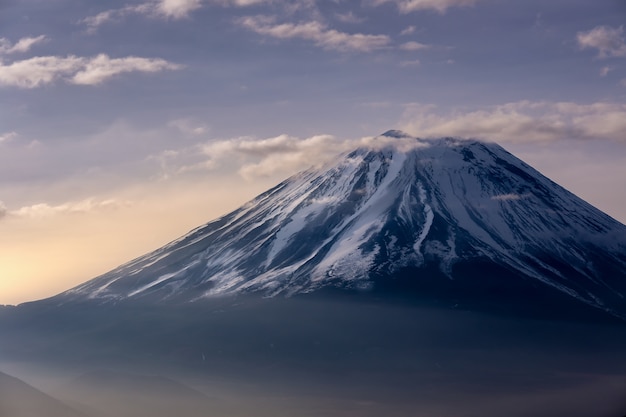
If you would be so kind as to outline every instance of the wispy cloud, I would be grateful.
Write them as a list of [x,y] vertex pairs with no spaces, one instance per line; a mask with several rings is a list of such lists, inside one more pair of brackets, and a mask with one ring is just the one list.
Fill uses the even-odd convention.
[[613,69],[613,67],[608,66],[604,66],[606,67],[601,68],[599,73],[601,77],[606,77]]
[[45,35],[41,35],[36,37],[28,37],[19,39],[14,45],[8,39],[4,38],[0,38],[0,55],[4,54],[23,53],[28,52],[35,44],[43,42],[47,39]]
[[412,25],[407,27],[399,33],[402,36],[406,36],[411,34],[415,32],[416,31],[416,27]]
[[95,57],[89,58],[73,56],[62,57],[58,56],[51,56],[35,57],[11,63],[7,65],[0,63],[0,86],[12,86],[20,88],[34,88],[53,83],[61,79],[73,84],[88,85],[97,85],[118,74],[129,72],[156,72],[164,70],[174,70],[182,67],[159,58],[126,57],[122,58],[111,58],[107,55],[101,54]]
[[356,15],[351,11],[350,11],[346,13],[339,13],[335,14],[336,19],[344,23],[348,23],[353,24],[363,23],[366,19],[362,17],[360,17]]
[[299,23],[276,23],[274,18],[263,16],[250,16],[239,19],[238,23],[245,28],[259,34],[279,39],[301,39],[311,41],[324,49],[340,51],[351,51],[368,52],[388,46],[391,41],[388,35],[374,35],[358,33],[352,34],[338,31],[334,29],[329,29],[325,24],[315,21]]
[[626,105],[619,103],[606,103],[602,102],[585,105],[568,102],[555,103],[522,101],[478,110],[458,111],[441,115],[434,106],[416,105],[410,106],[404,116],[403,130],[404,129],[418,136],[455,136],[480,138],[501,142],[547,142],[572,139],[587,140],[608,140],[626,143]]
[[434,10],[440,13],[445,13],[449,8],[454,7],[473,6],[478,0],[372,0],[372,4],[376,6],[388,3],[394,3],[398,8],[400,12],[405,14],[417,11],[426,10]]
[[192,135],[202,135],[208,132],[208,127],[204,124],[200,123],[196,123],[192,120],[188,118],[179,119],[171,120],[168,124],[169,127],[174,128],[185,134]]
[[136,5],[128,5],[121,8],[107,10],[92,16],[88,16],[78,22],[87,26],[88,33],[94,33],[101,26],[107,23],[119,21],[130,15],[141,15],[153,18],[180,19],[188,17],[190,13],[203,6],[201,0],[161,0],[147,2]]
[[80,214],[87,213],[99,210],[113,210],[130,206],[132,203],[115,199],[99,200],[95,198],[89,198],[84,200],[68,202],[56,205],[51,205],[47,203],[39,203],[27,206],[14,210],[8,210],[4,205],[0,203],[0,218],[4,212],[4,217],[10,216],[40,219],[49,218],[57,215],[76,214]]
[[86,26],[88,33],[95,33],[99,27],[107,23],[120,21],[131,15],[142,15],[150,18],[171,19],[177,20],[190,17],[191,13],[201,8],[206,3],[212,4],[224,7],[246,7],[253,6],[265,3],[272,3],[273,0],[157,0],[153,1],[149,1],[135,5],[128,5],[121,8],[107,10],[80,20],[79,23]]
[[426,49],[430,48],[430,45],[423,44],[415,41],[409,41],[411,42],[407,42],[400,45],[400,49],[406,50],[409,51],[414,51]]
[[[260,139],[248,137],[215,140],[186,149],[174,151],[167,151],[153,157],[160,165],[163,172],[161,178],[168,178],[192,172],[212,170],[233,170],[248,181],[276,175],[288,175],[313,166],[318,166],[341,153],[361,147],[376,149],[390,145],[406,150],[424,145],[411,138],[366,137],[354,139],[340,139],[330,135],[319,135],[303,138],[283,134],[275,137]],[[197,159],[201,154],[203,158]]]
[[0,144],[5,143],[3,142],[8,142],[17,137],[18,136],[16,132],[12,131],[11,132],[7,132],[2,134],[0,134]]
[[81,70],[75,73],[71,80],[71,83],[85,85],[97,85],[114,76],[122,73],[133,72],[138,72],[151,73],[166,70],[176,70],[182,68],[180,65],[171,63],[165,60],[157,58],[128,57],[122,58],[111,58],[105,54],[101,54],[86,61]]
[[587,49],[589,48],[598,50],[598,58],[621,57],[626,57],[626,43],[623,36],[623,26],[616,28],[612,28],[608,26],[599,26],[585,32],[577,32],[577,40],[578,44],[581,49]]
[[508,193],[510,194],[506,194],[496,195],[491,197],[491,200],[500,201],[516,201],[528,197],[528,195],[522,195],[514,193]]

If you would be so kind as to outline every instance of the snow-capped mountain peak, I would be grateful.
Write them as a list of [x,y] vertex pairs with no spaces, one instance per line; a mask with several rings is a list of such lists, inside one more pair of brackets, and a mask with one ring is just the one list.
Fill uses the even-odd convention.
[[[419,290],[422,280],[463,285],[474,279],[505,286],[521,280],[572,297],[595,307],[623,315],[626,290],[626,227],[541,175],[496,144],[450,138],[428,140],[415,138],[393,129],[378,137],[374,145],[343,154],[323,167],[300,172],[234,211],[194,230],[174,242],[58,296],[65,299],[130,300],[144,298],[197,300],[207,297],[244,292],[259,292],[267,296],[308,292],[327,286],[374,290],[391,282],[410,282],[411,290]],[[499,273],[480,278],[479,264],[496,266]]]

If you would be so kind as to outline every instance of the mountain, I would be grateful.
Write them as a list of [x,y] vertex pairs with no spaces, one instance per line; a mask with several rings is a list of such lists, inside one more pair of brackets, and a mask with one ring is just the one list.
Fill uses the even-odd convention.
[[0,416],[7,417],[80,417],[84,415],[66,405],[58,400],[44,393],[16,378],[0,372]]
[[560,303],[586,305],[626,318],[626,227],[558,185],[494,143],[448,138],[429,140],[411,137],[399,131],[389,131],[373,140],[372,144],[342,155],[326,165],[296,174],[233,212],[196,229],[165,246],[53,298],[58,304],[87,300],[125,302],[137,300],[168,301],[194,301],[223,295],[257,292],[265,296],[294,295],[336,288],[372,294],[412,295],[470,305],[515,304],[530,306],[537,303],[553,309]]

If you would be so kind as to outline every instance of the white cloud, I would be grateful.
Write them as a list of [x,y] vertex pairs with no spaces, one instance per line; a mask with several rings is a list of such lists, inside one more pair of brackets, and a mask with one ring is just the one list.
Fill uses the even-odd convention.
[[28,37],[19,39],[15,44],[11,44],[6,38],[0,38],[0,55],[5,54],[19,53],[23,53],[29,51],[34,44],[40,43],[46,40],[46,35],[41,35],[36,37]]
[[16,132],[12,131],[11,132],[7,132],[3,134],[0,134],[0,144],[4,142],[6,142],[10,141],[18,136]]
[[[277,175],[283,175],[292,174],[306,168],[322,164],[331,158],[343,152],[350,151],[359,147],[378,149],[390,145],[406,150],[424,145],[410,138],[367,137],[355,139],[338,139],[329,135],[316,135],[304,139],[284,134],[273,138],[259,139],[246,137],[212,141],[199,146],[200,152],[205,155],[206,159],[191,165],[178,167],[178,173],[187,172],[195,170],[213,170],[221,168],[234,169],[244,178],[250,180]],[[171,153],[167,156],[173,159],[185,159],[184,153]],[[224,168],[225,160],[228,166]],[[167,163],[176,162],[171,160]]]
[[113,59],[103,53],[86,62],[81,70],[75,73],[71,80],[72,83],[83,85],[97,85],[114,76],[122,73],[131,72],[157,72],[165,70],[172,70],[181,69],[180,65],[171,63],[162,59],[155,58],[129,57]]
[[431,48],[429,47],[431,46],[414,41],[409,41],[411,42],[407,42],[400,45],[400,49],[406,50],[409,51],[414,51]]
[[201,0],[162,0],[157,3],[157,9],[160,14],[166,17],[177,19],[180,19],[186,17],[193,11],[201,7]]
[[586,32],[577,32],[577,40],[580,48],[585,49],[590,48],[598,50],[598,58],[621,57],[626,57],[626,43],[623,36],[623,25],[618,28],[613,28],[606,26],[599,26]]
[[239,24],[248,29],[259,34],[279,39],[292,39],[297,38],[312,41],[317,45],[325,49],[341,51],[354,51],[367,52],[385,47],[390,43],[390,38],[385,35],[373,35],[357,33],[351,34],[327,28],[324,24],[314,21],[306,22],[297,24],[291,23],[276,24],[272,18],[260,16],[251,16],[242,18],[238,20]]
[[386,3],[393,3],[397,6],[401,13],[405,14],[417,11],[426,10],[434,10],[440,13],[445,13],[448,8],[454,7],[471,6],[475,4],[478,0],[372,0],[372,4],[376,6]]
[[75,56],[60,57],[56,56],[46,56],[42,57],[35,57],[5,65],[0,62],[0,86],[13,86],[21,88],[33,88],[52,83],[58,79],[71,74],[79,70],[84,64],[84,58],[80,58]]
[[16,210],[9,211],[5,209],[6,215],[21,217],[40,219],[49,218],[58,215],[87,213],[99,210],[115,210],[132,205],[127,201],[122,201],[115,199],[98,200],[94,198],[89,198],[83,200],[63,203],[58,205],[52,205],[45,203],[40,203],[22,207]]
[[501,142],[521,143],[526,142],[548,142],[566,139],[595,140],[608,140],[626,143],[626,104],[601,102],[585,105],[567,102],[554,103],[548,102],[533,102],[523,101],[476,110],[456,111],[446,114],[438,113],[436,107],[416,104],[409,106],[404,116],[403,129],[418,136],[428,137],[447,136],[472,137]]
[[22,88],[33,88],[53,83],[61,78],[75,84],[92,85],[98,84],[115,75],[126,72],[154,72],[169,69],[177,69],[181,67],[161,59],[153,58],[130,57],[111,59],[105,53],[92,58],[69,56],[65,57],[53,56],[34,57],[20,61],[16,61],[7,65],[0,63],[0,86],[12,86]]

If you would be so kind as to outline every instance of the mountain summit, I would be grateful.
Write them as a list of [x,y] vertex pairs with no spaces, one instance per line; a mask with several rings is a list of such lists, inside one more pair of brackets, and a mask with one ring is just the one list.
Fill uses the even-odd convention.
[[195,230],[161,248],[55,297],[64,302],[92,299],[106,301],[158,300],[187,301],[243,292],[258,292],[266,296],[303,294],[325,288],[418,295],[454,300],[472,300],[476,303],[509,302],[511,296],[524,305],[540,302],[555,306],[562,300],[585,304],[626,318],[626,227],[553,182],[496,144],[450,138],[428,140],[415,138],[399,131],[388,131],[370,145],[342,155],[325,166],[298,173],[234,211]]

